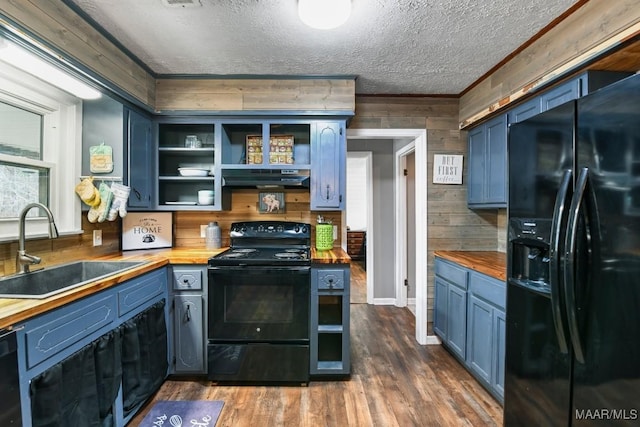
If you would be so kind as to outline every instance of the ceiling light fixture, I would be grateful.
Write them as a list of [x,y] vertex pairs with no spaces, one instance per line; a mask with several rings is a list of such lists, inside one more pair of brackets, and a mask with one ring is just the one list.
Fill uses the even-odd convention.
[[307,25],[313,28],[326,30],[335,28],[345,23],[349,17],[351,12],[351,0],[298,0],[298,13],[301,20]]
[[97,90],[79,80],[39,57],[16,45],[3,38],[0,38],[0,60],[1,60],[34,76],[82,99],[97,99],[101,97],[101,93]]

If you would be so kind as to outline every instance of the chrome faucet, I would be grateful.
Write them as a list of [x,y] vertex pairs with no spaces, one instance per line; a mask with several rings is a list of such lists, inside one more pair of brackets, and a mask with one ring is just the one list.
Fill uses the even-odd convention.
[[29,265],[39,264],[42,259],[36,256],[27,254],[25,250],[25,222],[27,213],[33,208],[36,207],[43,209],[47,215],[49,220],[49,238],[53,239],[58,237],[58,232],[54,220],[53,215],[48,207],[40,203],[30,203],[21,211],[19,219],[19,247],[16,258],[16,274],[29,273]]

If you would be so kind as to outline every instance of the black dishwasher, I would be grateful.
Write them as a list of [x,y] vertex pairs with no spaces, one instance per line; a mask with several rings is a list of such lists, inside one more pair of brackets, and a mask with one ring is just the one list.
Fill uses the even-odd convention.
[[16,331],[0,329],[0,378],[3,378],[0,382],[0,426],[22,426],[20,394],[19,384]]

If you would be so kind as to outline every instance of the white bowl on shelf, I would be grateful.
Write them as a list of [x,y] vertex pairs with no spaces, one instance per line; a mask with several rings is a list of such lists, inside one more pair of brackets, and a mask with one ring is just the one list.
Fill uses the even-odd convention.
[[214,191],[210,190],[202,190],[198,191],[198,204],[201,205],[212,205],[214,202]]
[[179,173],[182,176],[199,177],[203,177],[208,175],[210,170],[206,169],[196,168],[187,168],[181,167],[177,169]]

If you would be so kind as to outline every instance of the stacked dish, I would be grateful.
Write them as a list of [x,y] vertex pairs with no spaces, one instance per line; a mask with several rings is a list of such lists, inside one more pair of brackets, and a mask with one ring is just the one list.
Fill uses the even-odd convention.
[[179,173],[182,176],[199,177],[203,177],[208,175],[209,173],[209,169],[193,168],[181,167],[177,169]]

